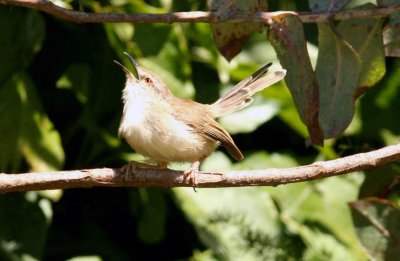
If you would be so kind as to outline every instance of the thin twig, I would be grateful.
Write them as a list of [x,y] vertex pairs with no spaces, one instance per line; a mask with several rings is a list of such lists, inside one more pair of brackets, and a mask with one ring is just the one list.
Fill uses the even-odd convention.
[[[400,144],[388,146],[371,152],[357,154],[333,160],[322,162],[316,162],[310,165],[303,166],[285,169],[273,169],[245,171],[232,171],[220,172],[224,175],[200,174],[196,177],[200,187],[229,187],[252,186],[275,186],[283,184],[306,181],[329,177],[374,168],[395,161],[400,160]],[[186,187],[191,186],[190,181],[186,179],[181,171],[169,170],[137,169],[134,174],[127,176],[122,173],[119,169],[104,168],[100,169],[95,169],[53,172],[45,173],[0,174],[0,193],[4,193],[16,191],[59,189],[77,188],[101,186],[116,187],[161,187],[165,188],[178,187]]]
[[339,11],[335,13],[308,13],[286,12],[282,11],[276,12],[258,12],[250,14],[242,14],[240,13],[234,14],[227,18],[221,16],[216,12],[192,11],[194,12],[180,12],[161,14],[147,14],[137,13],[133,14],[119,13],[89,13],[71,10],[60,7],[47,0],[0,0],[0,3],[16,6],[25,7],[42,11],[56,17],[78,23],[96,23],[119,22],[144,23],[153,23],[198,22],[208,23],[225,22],[234,22],[255,21],[264,22],[268,24],[273,23],[273,17],[286,13],[297,14],[303,23],[308,23],[325,22],[329,20],[343,20],[357,18],[376,18],[388,16],[394,12],[400,10],[400,6],[394,6],[386,8],[362,9],[355,9]]

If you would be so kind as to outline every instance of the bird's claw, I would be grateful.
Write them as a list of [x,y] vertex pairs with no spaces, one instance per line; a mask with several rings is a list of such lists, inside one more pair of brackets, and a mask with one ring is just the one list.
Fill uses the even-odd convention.
[[200,161],[197,161],[192,164],[192,165],[188,170],[184,171],[184,173],[185,179],[190,178],[190,181],[195,192],[197,192],[196,187],[198,187],[197,175],[199,174],[199,169]]
[[128,180],[130,176],[134,174],[137,167],[137,166],[136,162],[132,162],[134,161],[130,162],[124,166],[120,169],[123,174],[123,175],[126,181],[127,180]]
[[161,162],[157,163],[157,165],[152,165],[147,163],[132,161],[120,169],[124,176],[125,180],[128,180],[131,175],[135,174],[135,170],[139,168],[144,169],[166,169],[167,167],[167,163]]

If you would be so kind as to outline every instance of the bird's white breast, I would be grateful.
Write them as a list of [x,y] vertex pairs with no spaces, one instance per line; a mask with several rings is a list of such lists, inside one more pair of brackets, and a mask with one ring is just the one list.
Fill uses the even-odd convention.
[[170,105],[161,100],[154,102],[154,99],[148,99],[134,95],[126,95],[124,109],[124,114],[120,125],[119,132],[126,140],[129,145],[138,152],[152,159],[157,162],[193,162],[201,159],[211,154],[218,144],[218,142],[206,138],[199,134],[191,127],[182,121],[178,120],[172,115]]

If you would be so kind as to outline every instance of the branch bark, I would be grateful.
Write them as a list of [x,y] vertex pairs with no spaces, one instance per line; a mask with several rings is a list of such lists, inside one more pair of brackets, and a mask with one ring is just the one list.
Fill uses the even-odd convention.
[[[202,173],[197,176],[197,180],[200,188],[232,187],[249,186],[275,186],[283,184],[313,180],[374,168],[391,162],[400,160],[400,144],[396,144],[379,149],[374,151],[363,153],[323,162],[316,162],[309,165],[285,169],[273,169],[245,171],[231,171],[221,172],[222,175]],[[178,187],[187,187],[192,186],[189,180],[184,178],[183,172],[172,170],[137,169],[134,174],[127,177],[118,169],[103,168],[99,169],[94,169],[38,173],[8,174],[0,173],[0,194],[16,191],[42,190],[55,189],[84,188],[97,186],[118,187],[161,187],[165,188]]]
[[400,5],[386,8],[364,9],[355,9],[339,11],[334,13],[308,13],[286,12],[282,11],[276,12],[258,12],[251,14],[234,14],[227,18],[221,18],[217,12],[205,12],[201,11],[185,12],[179,12],[163,14],[143,14],[137,13],[133,14],[119,13],[89,13],[71,10],[60,7],[47,0],[0,0],[2,4],[25,7],[42,11],[56,17],[78,23],[96,23],[119,22],[144,23],[154,23],[199,22],[207,23],[226,22],[234,22],[255,21],[264,22],[268,24],[274,23],[272,17],[286,13],[297,14],[303,23],[308,23],[325,22],[329,20],[343,20],[357,18],[377,18],[387,16],[396,11],[400,10]]

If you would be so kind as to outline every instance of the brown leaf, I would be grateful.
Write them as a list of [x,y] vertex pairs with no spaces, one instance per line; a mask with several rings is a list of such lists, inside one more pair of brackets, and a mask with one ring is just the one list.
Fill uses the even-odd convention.
[[[240,23],[224,22],[220,22],[211,25],[214,39],[221,54],[229,61],[238,54],[253,32],[263,32],[263,23],[257,22],[244,22]],[[267,0],[248,0],[244,1],[238,0],[209,0],[208,5],[210,10],[218,13],[221,19],[225,19],[234,14],[239,13],[243,14],[247,13],[251,13],[259,11],[267,11]]]

